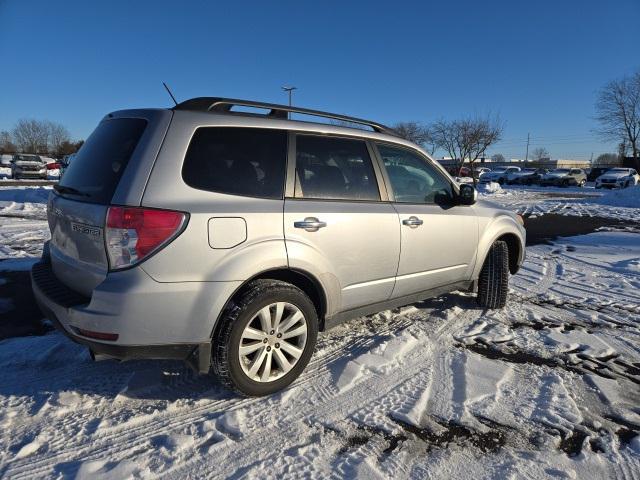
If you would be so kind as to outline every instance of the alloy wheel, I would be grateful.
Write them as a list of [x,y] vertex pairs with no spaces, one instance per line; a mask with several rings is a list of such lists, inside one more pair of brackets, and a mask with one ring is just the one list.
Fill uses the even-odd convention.
[[261,308],[248,323],[242,333],[238,351],[239,359],[242,370],[250,379],[259,382],[270,382],[278,379],[287,374],[296,364],[304,352],[307,338],[307,322],[301,310],[294,305],[286,302],[276,302]]

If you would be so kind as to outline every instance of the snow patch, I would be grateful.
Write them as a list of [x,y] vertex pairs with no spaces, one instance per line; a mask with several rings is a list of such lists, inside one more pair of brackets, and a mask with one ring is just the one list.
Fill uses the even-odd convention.
[[612,190],[594,201],[598,203],[604,205],[624,207],[639,208],[640,206],[640,185],[616,190]]
[[478,184],[477,188],[480,193],[489,194],[501,193],[504,192],[504,191],[499,183],[495,182],[489,182],[487,183],[482,183]]
[[348,362],[338,379],[336,385],[340,391],[345,391],[351,388],[364,376],[368,373],[383,375],[403,361],[401,358],[418,345],[419,342],[417,338],[405,330],[400,336],[388,341],[382,343],[369,353],[364,354]]

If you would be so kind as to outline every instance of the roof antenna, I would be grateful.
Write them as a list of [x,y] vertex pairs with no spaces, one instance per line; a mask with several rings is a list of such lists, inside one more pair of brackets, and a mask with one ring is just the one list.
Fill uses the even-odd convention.
[[178,105],[178,103],[175,98],[167,84],[164,82],[162,82],[162,83],[164,87],[165,88],[172,99],[174,101],[175,105]]

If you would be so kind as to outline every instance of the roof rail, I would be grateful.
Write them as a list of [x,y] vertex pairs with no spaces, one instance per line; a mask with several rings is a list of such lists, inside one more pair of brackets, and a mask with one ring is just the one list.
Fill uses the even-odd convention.
[[197,97],[182,102],[173,107],[174,110],[183,110],[200,111],[222,113],[246,113],[244,112],[231,112],[232,107],[237,106],[259,108],[271,110],[267,116],[283,119],[288,119],[288,113],[296,113],[320,117],[367,126],[371,128],[376,132],[397,136],[397,133],[392,129],[382,124],[367,120],[338,114],[304,108],[246,100],[215,97]]

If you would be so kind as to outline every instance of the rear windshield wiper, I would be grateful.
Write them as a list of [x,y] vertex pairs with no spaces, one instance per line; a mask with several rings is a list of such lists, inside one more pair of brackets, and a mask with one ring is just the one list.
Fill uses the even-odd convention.
[[90,195],[86,193],[76,189],[72,187],[59,185],[60,184],[57,184],[53,186],[53,188],[56,192],[63,194],[70,194],[80,196],[90,197]]

